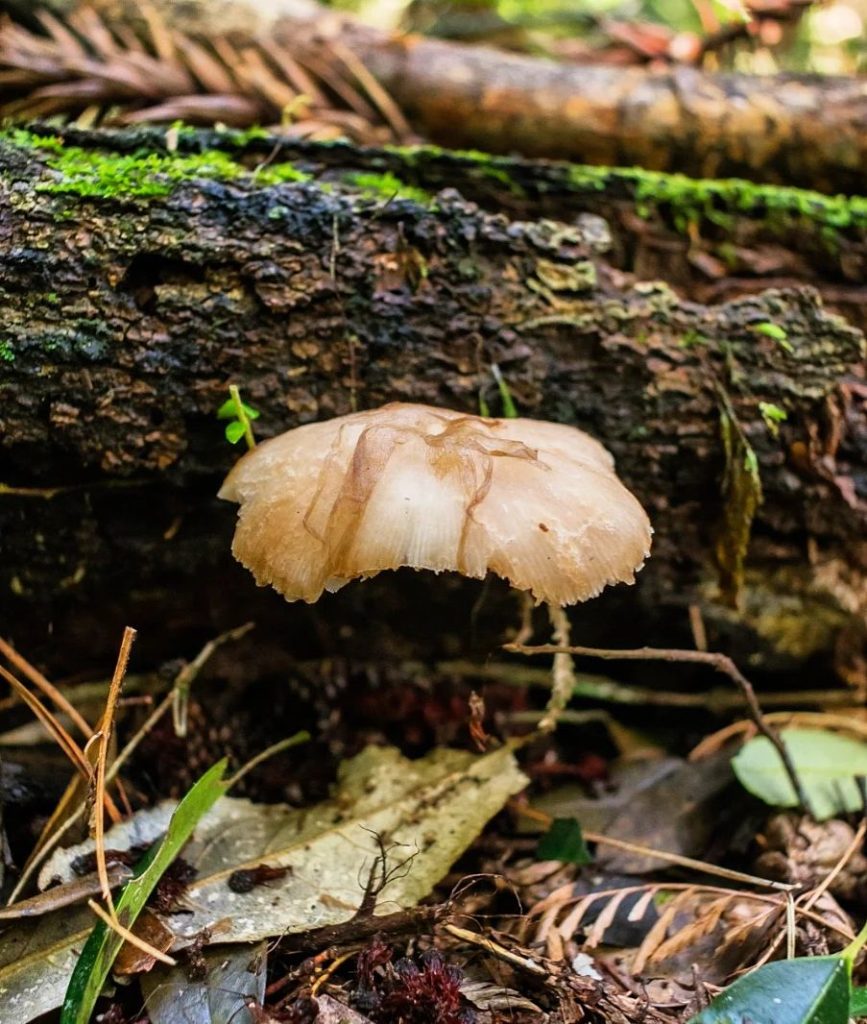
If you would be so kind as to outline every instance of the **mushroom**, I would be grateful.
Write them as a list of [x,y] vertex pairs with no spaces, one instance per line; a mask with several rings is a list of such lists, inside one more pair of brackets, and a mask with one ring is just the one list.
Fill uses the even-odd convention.
[[[271,584],[288,600],[316,601],[325,590],[334,592],[349,582],[401,567],[455,572],[481,580],[490,571],[549,607],[559,643],[568,643],[568,625],[563,607],[597,596],[607,584],[632,581],[648,555],[652,530],[643,508],[615,475],[612,457],[602,445],[574,427],[527,419],[492,419],[419,404],[391,403],[380,408],[301,426],[258,445],[235,464],[218,495],[241,505],[232,551],[262,585]],[[563,707],[573,684],[564,677],[565,655],[555,655],[555,682],[560,675],[558,705]]]

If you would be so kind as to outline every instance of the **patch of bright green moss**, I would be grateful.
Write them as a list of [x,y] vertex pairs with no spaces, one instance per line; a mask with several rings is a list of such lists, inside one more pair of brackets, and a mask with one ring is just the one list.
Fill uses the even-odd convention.
[[311,181],[313,176],[298,169],[291,162],[282,162],[269,165],[264,165],[252,171],[252,176],[256,183],[265,186],[286,183],[295,183]]
[[63,145],[60,139],[40,136],[17,128],[0,136],[16,146],[41,149],[47,153],[47,166],[59,176],[34,185],[37,191],[101,198],[147,198],[167,196],[182,182],[198,179],[229,180],[245,178],[263,186],[309,180],[310,176],[286,162],[263,166],[252,172],[223,151],[212,150],[199,154],[176,154],[142,151],[124,155]]
[[686,231],[692,225],[706,219],[728,229],[737,215],[758,216],[777,226],[805,219],[834,234],[849,227],[867,228],[867,197],[830,196],[818,192],[790,187],[757,184],[741,179],[695,179],[679,174],[670,174],[634,168],[611,169],[569,165],[569,184],[578,190],[602,189],[619,181],[631,185],[638,212],[647,217],[653,207],[668,207],[677,230]]
[[346,175],[344,181],[353,187],[368,195],[388,199],[407,199],[426,206],[430,205],[433,200],[431,194],[424,190],[407,184],[390,172],[378,173],[359,172]]
[[[622,183],[630,191],[640,215],[649,217],[655,208],[664,210],[678,230],[685,232],[694,224],[709,220],[727,231],[739,214],[760,218],[773,227],[793,226],[803,219],[816,225],[824,242],[831,247],[836,243],[839,231],[851,228],[867,230],[867,197],[837,195],[833,196],[799,188],[753,183],[744,179],[694,179],[683,175],[633,168],[613,168],[574,164],[559,164],[564,176],[564,185],[576,192],[600,192]],[[467,161],[488,176],[496,177],[511,189],[520,187],[512,178],[506,161],[490,154],[472,150],[449,151],[433,145],[384,147],[412,167],[422,167],[426,161],[445,157]]]
[[10,342],[6,340],[0,340],[0,362],[11,363],[15,361],[15,352]]
[[48,167],[60,175],[58,179],[41,182],[35,186],[37,191],[78,195],[84,197],[115,198],[147,198],[168,196],[178,183],[195,178],[232,179],[243,173],[242,168],[223,152],[213,151],[198,155],[171,155],[148,152],[140,152],[129,155],[108,154],[76,147],[66,147],[48,160]]

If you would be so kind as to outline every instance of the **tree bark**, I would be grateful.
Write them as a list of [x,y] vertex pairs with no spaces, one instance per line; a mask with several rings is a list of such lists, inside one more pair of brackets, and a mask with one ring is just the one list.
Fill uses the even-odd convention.
[[[453,147],[470,146],[494,152],[558,158],[608,166],[637,166],[704,177],[734,176],[836,192],[863,193],[867,160],[867,84],[865,80],[801,75],[751,76],[740,74],[708,74],[686,66],[662,73],[645,69],[557,63],[480,46],[384,33],[352,19],[297,0],[258,5],[245,0],[189,0],[185,4],[156,0],[169,25],[211,36],[223,33],[272,38],[297,51],[335,39],[352,50],[410,118],[414,128],[429,139]],[[113,22],[130,16],[129,0],[102,0],[96,5]]]
[[[480,387],[495,413],[499,410],[488,367],[498,363],[523,414],[574,423],[602,440],[615,455],[621,476],[646,505],[656,530],[654,554],[636,589],[616,588],[580,620],[625,644],[683,628],[687,603],[703,604],[717,643],[736,625],[754,648],[790,665],[859,637],[867,559],[864,531],[867,490],[867,390],[863,382],[864,336],[820,305],[810,289],[774,290],[710,306],[679,299],[665,284],[634,284],[599,255],[595,226],[505,219],[445,192],[430,207],[404,198],[372,200],[344,186],[277,180],[299,174],[275,160],[252,176],[229,159],[48,148],[23,137],[0,147],[2,338],[0,349],[0,534],[3,546],[0,613],[18,642],[46,651],[47,634],[73,665],[111,650],[123,621],[141,627],[146,650],[161,656],[252,616],[302,655],[346,653],[377,657],[443,655],[443,637],[434,622],[462,631],[479,587],[426,577],[397,581],[389,574],[328,599],[315,609],[288,607],[273,594],[258,591],[228,556],[234,511],[213,496],[235,456],[214,416],[232,380],[262,415],[256,426],[264,437],[304,422],[398,399],[477,410]],[[736,616],[716,600],[720,561],[732,584],[732,557],[750,525],[743,464],[755,455],[764,500],[756,511]],[[490,649],[511,619],[496,602],[481,641]],[[720,424],[732,446],[727,466]]]
[[[323,183],[344,186],[359,179],[388,199],[407,186],[432,194],[451,187],[487,210],[519,219],[549,218],[571,223],[577,220],[595,234],[594,245],[611,265],[642,280],[662,278],[684,297],[711,304],[768,288],[807,284],[819,290],[825,306],[867,333],[867,200],[861,197],[823,196],[798,189],[725,180],[700,180],[631,168],[600,168],[419,146],[379,149],[335,142],[323,146],[278,136],[202,130],[178,140],[179,151],[191,153],[214,147],[238,151],[249,161],[292,161]],[[128,154],[141,149],[165,151],[165,129],[141,128],[102,132],[105,143]],[[69,142],[90,144],[90,134],[69,127],[62,133]]]

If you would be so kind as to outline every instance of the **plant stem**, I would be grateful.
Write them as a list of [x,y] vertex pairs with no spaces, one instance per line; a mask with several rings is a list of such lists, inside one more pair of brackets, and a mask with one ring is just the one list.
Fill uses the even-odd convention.
[[570,625],[567,615],[562,607],[549,603],[547,606],[555,640],[561,648],[554,655],[552,670],[552,686],[551,693],[544,716],[539,723],[539,729],[543,732],[553,731],[561,714],[574,694],[577,682],[574,669],[574,662],[571,656],[565,649],[570,639]]
[[238,421],[243,425],[245,441],[249,450],[253,450],[256,444],[249,418],[246,413],[240,395],[238,386],[230,383],[229,388],[230,395],[234,402]]

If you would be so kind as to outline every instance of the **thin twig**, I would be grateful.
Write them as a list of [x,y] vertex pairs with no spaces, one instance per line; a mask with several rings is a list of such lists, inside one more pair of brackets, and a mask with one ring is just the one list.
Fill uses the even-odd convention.
[[117,918],[110,915],[92,899],[88,901],[88,907],[110,928],[122,937],[126,941],[148,955],[168,966],[177,966],[177,961],[149,944],[120,923]]
[[[190,689],[204,666],[218,648],[225,643],[239,639],[255,627],[253,622],[248,622],[223,633],[206,643],[194,659],[182,668],[175,679],[171,695],[172,701],[174,733],[179,737],[185,737],[187,732],[187,717]],[[245,432],[250,431],[251,447],[255,446],[248,418],[244,412],[237,386],[230,385],[229,390],[235,403],[239,418],[243,417]]]
[[226,783],[227,791],[233,787],[252,770],[262,762],[283,751],[309,740],[310,736],[309,732],[302,730],[292,736],[279,741],[257,754],[238,770]]
[[538,977],[545,978],[549,977],[549,971],[541,965],[528,957],[517,954],[489,938],[472,931],[447,922],[442,928],[454,937],[481,947],[491,954],[517,968]]
[[620,650],[577,646],[561,646],[552,644],[531,646],[515,644],[505,644],[504,649],[512,653],[528,655],[565,653],[608,660],[632,660],[703,664],[729,677],[737,686],[746,702],[757,729],[764,735],[777,751],[801,807],[811,814],[810,803],[788,751],[776,730],[769,725],[764,716],[751,684],[727,655],[713,652],[645,647],[641,648]]
[[[36,855],[31,856],[6,904],[12,904],[21,893],[32,876],[68,831],[82,816],[86,809],[86,803],[82,803],[57,829],[39,850]],[[106,773],[106,783],[111,783],[142,741],[154,727],[162,716],[171,708],[174,695],[174,688],[169,691],[132,738],[128,742],[113,761]],[[249,623],[226,632],[208,643],[194,661],[203,664],[202,655],[206,650],[210,655],[223,640],[236,639],[244,634],[253,625]]]
[[99,747],[96,765],[95,780],[95,799],[93,819],[93,827],[97,867],[102,889],[102,895],[108,906],[112,920],[116,922],[116,915],[112,897],[105,854],[104,831],[104,797],[106,789],[106,776],[108,753],[118,701],[127,667],[132,646],[136,636],[136,630],[126,626],[122,639],[115,669],[112,679],[99,732]]
[[[725,686],[699,693],[669,691],[625,684],[602,675],[581,672],[576,675],[575,696],[604,702],[634,706],[676,707],[686,709],[701,708],[712,713],[721,713],[743,706],[743,697]],[[498,662],[476,663],[464,660],[445,660],[434,665],[437,674],[455,675],[468,679],[492,680],[513,686],[550,688],[550,671],[512,662]],[[797,691],[776,691],[760,694],[762,706],[851,706],[855,699],[851,689],[817,689]],[[423,669],[419,662],[404,661],[401,666],[410,674]],[[512,643],[524,643],[516,636]]]
[[[608,846],[638,855],[652,857],[672,864],[741,883],[774,889],[784,892],[797,889],[797,885],[770,880],[757,876],[718,866],[711,863],[612,837],[591,830],[582,830],[583,837],[586,841]],[[549,828],[555,819],[548,813],[537,808],[523,806],[517,802],[513,802],[509,805],[519,814],[537,821]]]
[[[84,752],[47,707],[10,672],[0,665],[0,677],[6,680],[24,703],[34,714],[56,741],[83,779],[89,784],[93,781],[93,769]],[[115,824],[121,820],[120,812],[107,792],[104,796],[106,809]]]

